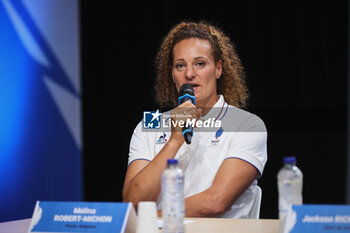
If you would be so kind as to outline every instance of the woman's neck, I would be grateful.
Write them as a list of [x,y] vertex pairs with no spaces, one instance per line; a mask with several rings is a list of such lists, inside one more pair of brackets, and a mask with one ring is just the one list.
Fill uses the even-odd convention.
[[217,94],[212,97],[196,102],[196,106],[202,110],[202,116],[205,116],[217,102],[219,99],[218,95]]

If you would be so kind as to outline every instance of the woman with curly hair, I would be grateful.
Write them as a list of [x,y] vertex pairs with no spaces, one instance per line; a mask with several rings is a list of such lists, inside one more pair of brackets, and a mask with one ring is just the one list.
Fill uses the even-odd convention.
[[[185,176],[184,187],[186,216],[197,217],[213,216],[218,217],[241,218],[249,218],[258,191],[257,180],[262,174],[267,158],[266,145],[267,135],[264,124],[257,116],[241,109],[245,107],[248,96],[243,69],[239,58],[229,38],[217,27],[204,22],[181,22],[171,29],[163,41],[157,55],[155,64],[157,72],[155,91],[157,100],[161,108],[174,108],[164,115],[165,121],[176,122],[182,120],[204,120],[213,119],[222,123],[219,127],[215,126],[210,130],[202,130],[194,128],[192,143],[187,145],[182,134],[182,128],[180,124],[171,124],[170,130],[164,127],[157,131],[148,131],[143,128],[141,121],[135,129],[130,144],[129,161],[123,189],[123,201],[133,202],[136,207],[139,201],[156,201],[160,214],[162,209],[161,184],[161,175],[167,164],[167,159],[177,158]],[[179,89],[184,84],[189,84],[193,87],[196,106],[189,100],[177,106]]]

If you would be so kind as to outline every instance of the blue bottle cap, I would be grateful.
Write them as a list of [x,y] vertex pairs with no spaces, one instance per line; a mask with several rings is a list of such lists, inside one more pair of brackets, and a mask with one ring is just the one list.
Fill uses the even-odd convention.
[[168,165],[174,164],[178,164],[178,160],[176,159],[168,159],[167,162]]
[[295,164],[296,162],[296,158],[293,156],[289,157],[284,157],[284,163],[287,164]]

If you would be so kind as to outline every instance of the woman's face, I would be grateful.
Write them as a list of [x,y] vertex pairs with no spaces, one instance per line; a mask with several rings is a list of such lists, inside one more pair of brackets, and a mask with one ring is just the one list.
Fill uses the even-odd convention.
[[220,60],[215,64],[210,43],[206,40],[195,38],[189,38],[176,43],[173,49],[172,73],[175,84],[178,91],[183,84],[188,83],[192,85],[194,90],[197,106],[202,107],[212,107],[217,101],[217,79],[222,75],[222,61]]

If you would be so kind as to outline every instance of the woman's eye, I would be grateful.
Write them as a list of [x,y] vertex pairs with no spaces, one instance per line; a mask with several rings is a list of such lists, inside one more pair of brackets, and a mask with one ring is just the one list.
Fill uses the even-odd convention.
[[180,63],[181,64],[177,64],[175,65],[176,69],[181,69],[185,67],[185,65]]
[[197,62],[195,65],[198,67],[200,67],[205,66],[205,62],[199,61],[201,62]]

